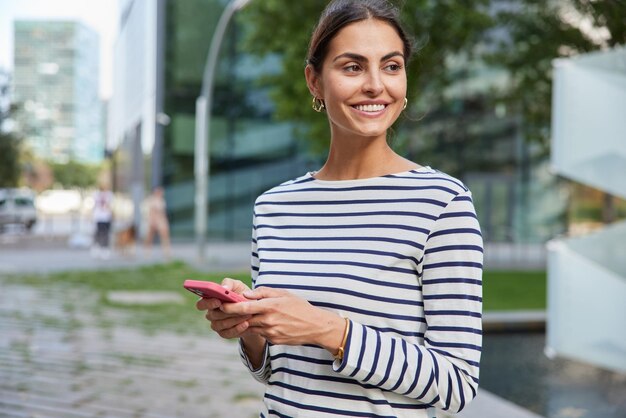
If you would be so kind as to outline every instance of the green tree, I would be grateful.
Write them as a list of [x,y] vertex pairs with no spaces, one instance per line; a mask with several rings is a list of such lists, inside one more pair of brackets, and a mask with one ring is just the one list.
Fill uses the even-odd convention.
[[84,188],[95,187],[97,184],[98,175],[101,169],[100,165],[96,165],[81,163],[71,159],[68,163],[64,163],[48,162],[49,166],[51,167],[54,179],[54,183],[60,185],[65,188]]
[[513,107],[519,110],[523,119],[522,128],[526,139],[542,144],[547,151],[549,144],[549,129],[551,117],[552,77],[552,63],[555,58],[574,56],[583,53],[610,48],[626,43],[626,0],[522,0],[497,13],[497,24],[506,29],[508,36],[501,37],[496,43],[496,52],[486,56],[491,64],[502,66],[508,70],[512,78],[511,87],[505,97]]
[[20,159],[20,151],[21,141],[17,135],[12,132],[5,132],[0,130],[0,188],[6,188],[17,187],[19,182],[21,172]]
[[17,108],[9,103],[9,92],[10,78],[8,74],[4,72],[0,72],[0,188],[18,187],[21,172],[20,161],[21,139],[14,131],[5,128]]
[[[281,56],[281,67],[279,71],[261,80],[262,85],[267,86],[276,108],[274,117],[295,122],[302,136],[309,140],[314,149],[321,150],[327,146],[329,133],[326,118],[314,112],[310,107],[311,97],[304,79],[304,68],[309,39],[321,12],[328,2],[324,0],[311,0],[294,2],[282,0],[265,0],[251,3],[239,16],[246,31],[244,50],[260,58],[270,55]],[[418,107],[433,108],[443,97],[443,87],[449,84],[451,78],[447,68],[446,60],[450,55],[462,52],[471,55],[482,34],[493,24],[488,12],[489,0],[468,0],[461,2],[453,0],[412,0],[400,2],[404,24],[409,32],[414,34],[418,51],[408,68],[408,94],[410,102]]]

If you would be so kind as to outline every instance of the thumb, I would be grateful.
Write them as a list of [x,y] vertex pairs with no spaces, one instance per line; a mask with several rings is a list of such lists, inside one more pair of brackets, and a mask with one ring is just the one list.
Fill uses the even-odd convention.
[[244,296],[249,299],[253,299],[257,300],[261,299],[268,298],[283,296],[286,292],[282,290],[270,288],[271,287],[259,287],[254,290],[244,292]]
[[247,290],[248,290],[248,287],[244,284],[241,281],[230,278],[227,277],[222,280],[221,285],[228,290],[233,291],[237,293],[242,293]]

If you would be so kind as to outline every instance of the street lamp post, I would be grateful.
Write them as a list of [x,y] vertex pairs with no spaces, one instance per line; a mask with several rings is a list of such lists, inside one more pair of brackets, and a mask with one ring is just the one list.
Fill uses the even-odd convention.
[[210,148],[210,124],[212,108],[212,100],[215,69],[220,49],[228,23],[236,11],[241,9],[252,0],[233,0],[228,3],[219,20],[212,38],[203,74],[201,93],[196,102],[196,118],[194,152],[195,196],[195,232],[199,258],[202,262],[205,257],[205,252],[208,214],[208,197],[210,166],[209,152]]

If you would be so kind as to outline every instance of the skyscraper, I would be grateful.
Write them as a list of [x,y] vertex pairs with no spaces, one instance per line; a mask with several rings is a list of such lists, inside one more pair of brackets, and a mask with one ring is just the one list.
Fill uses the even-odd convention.
[[102,160],[104,153],[104,139],[102,124],[102,114],[103,108],[98,96],[99,74],[99,39],[97,33],[79,22],[69,21],[51,21],[22,20],[14,22],[14,100],[22,109],[18,118],[19,128],[36,155],[42,158],[63,162],[72,159],[84,162],[96,162]]

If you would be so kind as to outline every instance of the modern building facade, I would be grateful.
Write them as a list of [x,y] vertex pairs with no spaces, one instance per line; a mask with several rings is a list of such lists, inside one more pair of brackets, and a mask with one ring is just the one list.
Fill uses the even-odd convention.
[[[134,210],[129,221],[137,225],[142,225],[141,203],[151,188],[160,184],[165,190],[171,229],[173,237],[190,238],[194,237],[194,156],[195,102],[201,90],[202,76],[211,38],[226,2],[220,0],[158,1],[144,0],[123,0],[121,4],[120,32],[115,46],[113,93],[109,106],[108,144],[114,167],[114,185],[116,192],[132,201]],[[301,174],[307,166],[307,158],[294,138],[292,125],[272,121],[272,104],[265,91],[255,86],[255,79],[277,69],[278,60],[269,58],[260,63],[253,63],[238,47],[240,29],[235,18],[230,24],[221,51],[215,81],[209,155],[211,168],[208,186],[208,234],[211,239],[249,239],[254,199],[262,192],[283,181]]]
[[62,163],[71,159],[83,162],[100,162],[104,157],[104,138],[102,128],[103,108],[98,95],[99,81],[99,39],[97,33],[80,22],[64,21],[19,20],[14,22],[14,100],[22,109],[18,122],[20,129],[37,156]]

